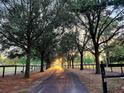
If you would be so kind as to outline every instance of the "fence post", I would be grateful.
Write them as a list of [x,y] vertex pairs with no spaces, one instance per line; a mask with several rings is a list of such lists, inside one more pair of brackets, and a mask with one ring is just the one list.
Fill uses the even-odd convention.
[[23,64],[23,70],[22,70],[24,74],[24,70],[25,66]]
[[15,65],[15,70],[14,75],[16,75],[17,69],[17,65]]
[[95,70],[95,66],[94,64],[94,68]]
[[5,66],[3,66],[3,72],[2,76],[4,79],[5,73]]
[[34,67],[34,72],[35,70],[35,65]]
[[34,69],[35,65],[32,66],[32,71],[34,71]]
[[121,65],[121,72],[123,75],[123,67]]
[[103,93],[107,93],[107,82],[105,80],[105,70],[104,65],[105,64],[101,63],[101,69],[102,79],[103,89]]
[[111,72],[113,72],[113,70],[111,66],[110,69],[111,67]]

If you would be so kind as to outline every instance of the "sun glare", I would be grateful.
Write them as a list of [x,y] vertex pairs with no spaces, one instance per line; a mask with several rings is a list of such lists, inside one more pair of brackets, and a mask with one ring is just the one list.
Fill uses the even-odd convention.
[[48,70],[56,71],[56,73],[60,73],[64,71],[63,67],[62,69],[62,64],[63,60],[62,57],[58,57],[54,59],[52,63],[50,68]]

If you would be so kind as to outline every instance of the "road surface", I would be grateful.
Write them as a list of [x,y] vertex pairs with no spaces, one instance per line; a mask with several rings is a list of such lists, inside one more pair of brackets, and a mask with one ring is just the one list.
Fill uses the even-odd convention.
[[65,70],[63,71],[55,70],[53,74],[43,81],[42,80],[40,81],[39,79],[38,83],[35,84],[37,85],[33,85],[33,86],[29,88],[28,93],[89,93],[86,87],[82,84],[77,75],[72,72]]

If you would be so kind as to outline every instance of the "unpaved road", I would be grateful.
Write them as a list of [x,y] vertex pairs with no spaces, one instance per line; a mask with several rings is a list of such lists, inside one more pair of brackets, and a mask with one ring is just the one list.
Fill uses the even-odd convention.
[[39,80],[36,84],[29,88],[28,93],[89,93],[87,89],[80,81],[77,75],[72,72],[68,71],[63,70],[65,71],[61,72],[55,71],[54,72],[51,76],[46,79],[42,81]]

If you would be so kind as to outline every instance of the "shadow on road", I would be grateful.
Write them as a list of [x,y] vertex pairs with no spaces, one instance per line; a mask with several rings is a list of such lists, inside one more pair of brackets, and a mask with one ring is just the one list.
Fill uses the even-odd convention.
[[54,73],[49,77],[43,81],[41,81],[39,80],[36,85],[33,85],[30,89],[29,87],[28,93],[89,93],[86,87],[84,86],[86,85],[83,85],[77,75],[72,72],[66,70],[62,71],[57,71],[59,70],[55,69]]

